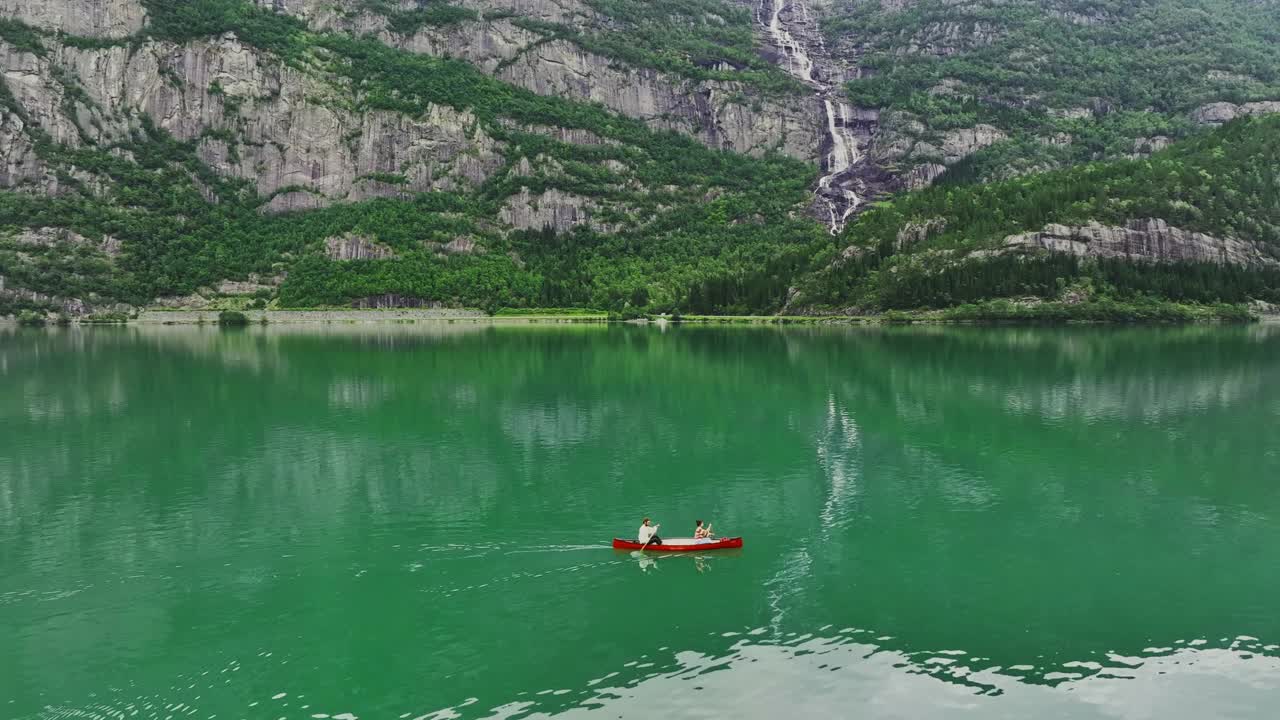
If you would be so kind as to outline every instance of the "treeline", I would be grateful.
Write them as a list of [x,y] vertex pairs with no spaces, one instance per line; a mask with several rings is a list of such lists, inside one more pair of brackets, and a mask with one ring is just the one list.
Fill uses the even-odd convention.
[[447,305],[482,308],[490,312],[506,307],[525,307],[538,292],[538,279],[533,274],[519,269],[506,255],[454,256],[444,259],[421,255],[397,259],[354,261],[334,261],[320,256],[307,256],[292,266],[286,283],[281,287],[279,299],[284,307],[314,307],[348,305],[354,300],[388,294],[443,303]]
[[1266,267],[1253,268],[1194,262],[1150,263],[1108,259],[1083,260],[1075,256],[1062,253],[1028,257],[1014,255],[963,261],[931,269],[924,266],[896,266],[897,272],[879,275],[878,294],[880,308],[891,309],[943,308],[995,298],[1033,297],[1053,300],[1073,288],[1087,289],[1081,296],[1129,300],[1152,298],[1204,304],[1243,303],[1251,300],[1280,301],[1280,268]]

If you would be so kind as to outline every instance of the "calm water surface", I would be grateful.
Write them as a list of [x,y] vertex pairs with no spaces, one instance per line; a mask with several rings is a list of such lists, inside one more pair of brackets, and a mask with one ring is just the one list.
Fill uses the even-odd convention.
[[[1280,692],[1280,327],[1157,329],[754,329],[428,325],[305,329],[115,328],[0,332],[0,718],[285,718],[664,717],[1061,718],[1276,718]],[[747,539],[741,552],[653,558],[609,550],[611,536],[633,536],[642,514],[654,516],[666,535],[689,535],[695,517]]]

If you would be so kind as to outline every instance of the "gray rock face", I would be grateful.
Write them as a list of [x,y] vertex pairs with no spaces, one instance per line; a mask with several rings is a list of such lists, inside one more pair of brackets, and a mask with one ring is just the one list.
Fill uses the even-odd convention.
[[[38,126],[54,141],[72,147],[79,147],[82,142],[81,131],[73,120],[62,112],[66,98],[64,88],[55,78],[55,72],[52,60],[19,50],[0,40],[0,70],[3,74],[3,79],[17,103],[21,105],[31,123]],[[22,119],[6,111],[5,122],[15,129],[23,126]]]
[[260,292],[265,291],[269,292],[273,290],[273,286],[250,281],[246,282],[242,281],[224,280],[217,285],[216,292],[221,295],[232,296],[239,296],[250,295]]
[[946,166],[938,163],[924,163],[913,168],[907,173],[904,179],[906,188],[910,190],[918,190],[929,186],[946,171]]
[[325,241],[326,254],[330,259],[344,261],[381,259],[395,257],[392,249],[362,236],[347,234],[328,238]]
[[[29,117],[57,142],[71,146],[127,139],[143,115],[181,140],[196,141],[199,157],[220,174],[252,180],[267,212],[303,210],[374,197],[402,197],[429,190],[464,190],[484,182],[505,163],[503,144],[486,135],[468,111],[439,106],[420,116],[348,110],[353,89],[314,68],[293,68],[230,36],[184,44],[149,41],[133,47],[76,48],[48,40],[49,57],[20,52],[0,42],[0,72]],[[579,0],[465,0],[462,4],[483,14],[479,21],[425,27],[410,37],[391,32],[384,17],[367,13],[359,0],[258,0],[261,6],[298,16],[318,30],[368,32],[407,50],[464,59],[499,78],[535,92],[596,102],[658,128],[688,133],[713,147],[754,154],[776,151],[811,161],[818,155],[820,110],[813,102],[765,98],[741,83],[691,80],[625,64],[516,26],[503,12],[568,24],[595,14]],[[0,15],[71,33],[120,38],[144,27],[146,14],[140,0],[0,0]],[[0,187],[28,186],[46,193],[57,192],[59,182],[36,157],[24,118],[8,112],[0,117]],[[573,144],[608,144],[614,142],[579,129],[528,128]],[[81,86],[90,102],[67,101],[61,77],[71,77]],[[401,176],[404,183],[384,182],[387,175]]]
[[[199,140],[199,156],[219,173],[255,181],[259,195],[272,198],[269,209],[279,211],[319,207],[335,202],[440,189],[459,189],[481,183],[504,163],[500,144],[479,130],[471,113],[437,105],[417,118],[390,112],[354,112],[341,97],[352,92],[326,79],[286,66],[229,36],[182,46],[150,42],[136,49],[119,47],[85,50],[63,47],[60,60],[74,70],[90,99],[106,113],[99,123],[106,135],[122,135],[139,112],[181,140]],[[57,91],[49,89],[48,69],[33,68],[22,76],[44,89],[19,96],[33,116],[62,118],[51,106],[61,101]],[[208,130],[230,130],[244,140],[232,147],[224,140],[204,136]],[[66,119],[67,127],[53,126],[58,138],[76,143],[76,126]],[[369,180],[375,173],[404,176],[403,186]],[[304,190],[279,194],[282,189]]]
[[588,146],[616,146],[620,144],[615,140],[601,137],[589,131],[576,128],[568,128],[540,125],[523,125],[510,121],[502,120],[502,124],[506,127],[516,131],[540,135],[551,138],[564,143]]
[[459,254],[464,255],[479,254],[483,254],[487,251],[483,246],[478,244],[472,237],[458,237],[443,245],[440,248],[441,253],[448,255]]
[[1190,118],[1195,124],[1214,126],[1222,125],[1238,117],[1272,113],[1280,113],[1280,101],[1260,101],[1238,105],[1226,102],[1218,102],[1205,105],[1192,112]]
[[120,241],[110,236],[104,236],[101,241],[92,241],[77,233],[63,228],[42,227],[23,229],[12,237],[12,241],[20,245],[51,247],[64,243],[68,243],[72,245],[91,247],[111,258],[117,257],[120,252]]
[[1004,132],[990,125],[980,124],[970,128],[961,128],[948,131],[935,141],[929,135],[926,127],[912,114],[900,111],[882,113],[878,130],[872,139],[869,154],[872,161],[898,175],[904,188],[916,190],[929,186],[951,165],[984,148],[1007,139]]
[[895,252],[901,252],[919,244],[933,235],[944,231],[947,225],[947,220],[941,216],[923,221],[906,223],[897,234],[894,245]]
[[[821,108],[797,105],[792,99],[767,98],[746,84],[724,81],[694,81],[647,68],[631,67],[615,59],[590,52],[568,40],[556,39],[517,25],[504,14],[569,25],[597,16],[589,6],[576,0],[465,0],[458,5],[480,12],[480,20],[423,27],[410,37],[391,32],[384,17],[368,13],[357,0],[259,0],[260,4],[275,3],[272,7],[301,17],[314,29],[376,34],[383,42],[412,52],[465,60],[488,74],[536,93],[599,103],[616,112],[643,121],[651,127],[690,134],[711,147],[758,155],[774,149],[797,159],[812,160],[818,156]],[[404,9],[416,8],[415,2],[399,2]]]
[[87,315],[93,311],[92,306],[80,298],[61,298],[19,287],[12,287],[8,285],[5,276],[0,275],[0,298],[8,300],[57,307],[61,312],[74,316]]
[[0,16],[14,18],[35,27],[77,35],[110,38],[121,38],[135,33],[143,27],[147,13],[140,0],[0,0]]
[[1166,136],[1155,136],[1148,138],[1138,138],[1134,140],[1133,152],[1129,156],[1135,158],[1145,157],[1165,149],[1172,142],[1170,138]]
[[950,131],[945,134],[941,148],[943,155],[943,164],[951,165],[981,149],[1006,139],[1008,135],[991,125],[980,124],[970,128],[963,128]]
[[559,232],[567,231],[578,225],[584,225],[600,231],[609,231],[609,227],[594,220],[592,216],[600,207],[590,199],[552,188],[534,196],[526,186],[519,194],[509,197],[499,213],[500,219],[513,227],[521,229],[541,229],[548,226]]
[[1039,232],[1012,235],[1004,238],[1000,252],[1025,252],[1042,250],[1067,253],[1083,257],[1118,258],[1134,261],[1164,262],[1181,261],[1210,262],[1223,264],[1280,266],[1280,262],[1268,255],[1258,243],[1234,238],[1221,238],[1169,226],[1166,221],[1159,219],[1133,220],[1123,227],[1107,226],[1094,222],[1084,226],[1048,225]]
[[56,181],[48,173],[43,163],[36,154],[32,141],[26,134],[26,125],[19,116],[6,110],[0,109],[0,187],[14,187],[26,185],[33,185],[51,194],[55,191]]
[[920,28],[907,40],[900,51],[902,54],[931,55],[941,57],[948,57],[969,49],[991,45],[1000,35],[998,28],[989,23],[979,21],[974,23],[944,22],[931,23]]
[[775,149],[794,158],[811,159],[817,155],[817,108],[811,103],[799,103],[797,108],[766,97],[759,100],[759,111],[737,99],[755,94],[750,88],[739,83],[706,81],[693,82],[667,76],[654,70],[621,66],[607,58],[592,54],[565,40],[555,40],[531,46],[495,74],[501,79],[539,94],[597,102],[622,114],[645,121],[651,127],[689,133],[712,147],[757,155]]

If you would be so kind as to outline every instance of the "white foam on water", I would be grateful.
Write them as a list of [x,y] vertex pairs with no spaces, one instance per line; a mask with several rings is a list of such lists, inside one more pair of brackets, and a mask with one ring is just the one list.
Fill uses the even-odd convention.
[[[843,638],[815,638],[798,647],[740,642],[729,657],[688,652],[677,654],[678,669],[637,680],[634,684],[593,689],[595,694],[578,707],[529,713],[530,718],[637,717],[707,717],[705,708],[714,708],[714,716],[746,720],[794,716],[829,717],[831,707],[856,708],[861,719],[914,718],[924,720],[962,718],[1009,720],[1034,717],[1105,718],[1224,717],[1270,719],[1280,685],[1280,658],[1258,656],[1225,648],[1185,648],[1172,655],[1147,658],[1122,677],[1106,673],[1048,672],[1043,677],[1049,684],[1033,682],[992,669],[954,665],[927,672],[910,655]],[[1080,661],[1075,665],[1091,668],[1099,663]]]

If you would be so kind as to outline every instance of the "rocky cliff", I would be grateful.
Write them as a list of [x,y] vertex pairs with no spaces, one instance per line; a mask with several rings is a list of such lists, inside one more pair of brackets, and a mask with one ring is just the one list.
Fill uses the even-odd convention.
[[0,11],[4,16],[44,30],[63,32],[71,35],[101,38],[124,38],[139,32],[145,25],[147,14],[143,3],[139,0],[1,0]]
[[1110,226],[1095,222],[1079,226],[1051,224],[1036,232],[1012,235],[1005,238],[999,251],[1021,253],[1044,250],[1084,257],[1108,258],[1144,262],[1190,262],[1248,266],[1280,267],[1280,262],[1259,243],[1233,238],[1223,238],[1170,226],[1164,219],[1135,219],[1122,227]]

